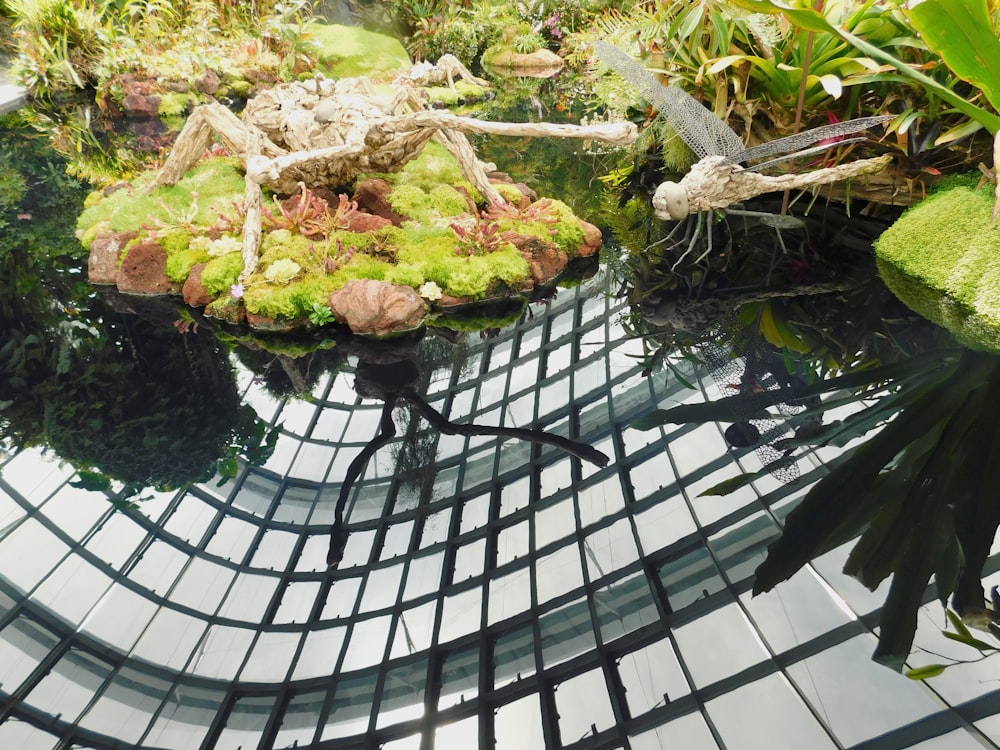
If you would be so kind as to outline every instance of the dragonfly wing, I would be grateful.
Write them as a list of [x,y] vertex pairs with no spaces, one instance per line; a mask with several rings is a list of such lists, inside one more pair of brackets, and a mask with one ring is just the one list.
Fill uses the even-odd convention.
[[833,148],[852,143],[866,141],[870,140],[867,137],[862,136],[840,140],[834,143],[829,143],[811,147],[794,152],[782,155],[754,165],[747,168],[750,171],[759,172],[777,164],[792,160],[826,152]]
[[737,161],[744,162],[798,152],[822,140],[838,138],[865,130],[893,119],[895,115],[882,115],[870,117],[859,118],[819,127],[767,142],[745,150],[733,157]]
[[640,92],[660,113],[699,159],[709,155],[717,155],[734,157],[744,152],[744,144],[738,135],[724,122],[684,90],[676,86],[664,86],[642,66],[620,48],[602,40],[596,40],[593,45],[600,59]]

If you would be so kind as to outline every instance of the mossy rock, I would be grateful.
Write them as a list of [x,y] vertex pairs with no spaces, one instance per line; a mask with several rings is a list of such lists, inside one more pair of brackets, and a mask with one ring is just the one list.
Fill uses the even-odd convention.
[[158,187],[149,194],[144,189],[156,176],[155,172],[147,172],[133,183],[95,201],[88,201],[87,207],[77,221],[77,231],[85,247],[89,247],[101,229],[116,231],[133,231],[158,221],[165,225],[189,224],[208,227],[217,221],[220,214],[232,215],[234,200],[242,200],[245,190],[245,181],[239,160],[229,157],[217,157],[208,160],[194,168],[175,185]]
[[936,193],[902,215],[875,243],[879,272],[889,289],[913,311],[950,331],[958,341],[969,348],[1000,353],[1000,224],[992,225],[993,191],[960,185]]
[[411,66],[409,57],[401,42],[391,37],[351,26],[316,24],[310,28],[313,40],[318,44],[316,69],[327,77],[340,78],[366,76],[372,79],[389,78]]

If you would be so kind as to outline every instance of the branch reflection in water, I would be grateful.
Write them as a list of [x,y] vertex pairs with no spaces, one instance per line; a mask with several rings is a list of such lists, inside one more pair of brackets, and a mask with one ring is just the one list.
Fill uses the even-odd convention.
[[356,370],[355,390],[364,397],[384,400],[378,432],[373,438],[350,463],[340,490],[335,510],[335,519],[330,529],[330,545],[327,557],[327,565],[334,570],[343,558],[349,534],[344,521],[344,513],[349,495],[354,484],[376,452],[391,441],[397,434],[392,412],[401,401],[407,403],[434,428],[444,434],[470,436],[492,436],[554,446],[601,468],[608,466],[610,457],[588,445],[539,429],[520,428],[469,424],[457,424],[448,420],[428,403],[413,387],[419,378],[419,369],[411,359],[387,363],[360,361]]

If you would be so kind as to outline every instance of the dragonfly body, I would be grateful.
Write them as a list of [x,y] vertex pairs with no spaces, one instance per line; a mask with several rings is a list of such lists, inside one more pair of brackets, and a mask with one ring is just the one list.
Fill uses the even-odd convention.
[[875,158],[865,159],[808,172],[777,175],[764,175],[751,169],[744,168],[727,156],[711,155],[700,159],[679,182],[668,181],[660,184],[654,194],[652,201],[655,212],[660,219],[682,220],[693,213],[723,209],[765,193],[793,189],[806,188],[840,181],[863,175],[881,172],[890,164],[892,157],[887,154]]

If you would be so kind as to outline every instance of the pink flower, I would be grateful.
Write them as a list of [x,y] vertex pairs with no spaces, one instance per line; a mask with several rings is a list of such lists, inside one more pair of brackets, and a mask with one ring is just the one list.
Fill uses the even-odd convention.
[[233,299],[237,300],[241,299],[244,295],[245,288],[242,283],[238,283],[232,285],[230,289],[231,295]]

